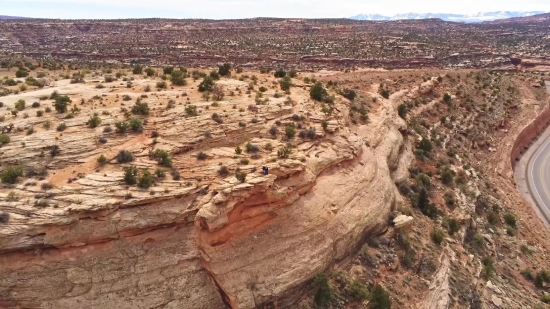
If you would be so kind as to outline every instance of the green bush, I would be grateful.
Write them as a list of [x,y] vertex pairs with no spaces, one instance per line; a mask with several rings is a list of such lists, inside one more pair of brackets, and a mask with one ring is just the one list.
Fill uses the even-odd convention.
[[26,70],[18,69],[20,70],[16,71],[16,77],[19,78],[27,77],[29,74]]
[[242,152],[242,150],[238,145],[235,149],[235,153],[237,154],[241,154]]
[[102,154],[98,157],[97,162],[100,164],[105,164],[107,162],[107,158]]
[[286,146],[277,151],[277,155],[280,159],[281,158],[285,159],[289,157],[291,153],[291,148],[287,146]]
[[155,74],[155,70],[150,67],[149,67],[144,70],[147,76],[149,76],[149,77],[154,75]]
[[383,287],[378,284],[376,284],[373,288],[370,293],[370,297],[369,308],[376,309],[390,309],[391,307],[391,300],[389,294]]
[[166,175],[166,170],[161,168],[157,168],[155,171],[155,175],[159,178],[164,178]]
[[214,80],[210,77],[206,76],[208,77],[204,77],[203,81],[199,84],[198,88],[199,92],[213,91],[212,90],[212,89],[214,85]]
[[68,103],[72,102],[71,101],[69,97],[65,95],[61,96],[57,95],[59,96],[56,96],[54,106],[55,109],[58,113],[62,113],[66,112]]
[[10,138],[9,136],[4,134],[0,134],[0,145],[2,145],[6,144],[10,142]]
[[142,74],[143,70],[143,67],[140,65],[136,65],[132,68],[133,74]]
[[362,301],[367,300],[370,296],[367,288],[364,284],[357,280],[354,280],[350,288],[350,293],[352,297],[356,300]]
[[504,219],[506,223],[507,224],[511,227],[514,228],[516,228],[516,220],[515,216],[511,213],[507,213],[504,215]]
[[530,269],[525,269],[521,271],[520,274],[528,280],[530,281],[534,281],[535,277]]
[[222,165],[217,172],[217,173],[219,176],[224,177],[228,175],[229,173],[229,168],[228,170],[227,166]]
[[129,185],[133,185],[137,183],[137,180],[138,170],[136,166],[129,166],[124,169],[124,182]]
[[279,70],[275,71],[274,76],[277,78],[281,78],[285,77],[287,73],[286,72],[284,69],[280,68]]
[[185,107],[185,111],[188,116],[196,116],[198,115],[196,106],[194,105],[189,105]]
[[289,76],[285,76],[285,77],[281,79],[279,83],[280,85],[281,90],[285,91],[290,90],[290,89],[292,85],[291,78]]
[[291,139],[295,137],[296,131],[294,127],[292,126],[286,126],[285,129],[285,133],[288,138]]
[[325,308],[329,307],[331,303],[335,300],[335,295],[334,290],[330,287],[329,282],[327,275],[321,273],[316,275],[313,282],[313,286],[315,290],[314,297],[314,301],[317,306],[321,308]]
[[489,256],[487,256],[482,259],[482,261],[483,267],[481,273],[482,276],[486,279],[490,279],[492,275],[494,272],[494,264],[493,259]]
[[162,166],[171,167],[172,165],[172,160],[169,153],[165,150],[161,149],[156,149],[153,153],[153,157],[157,159],[158,164]]
[[147,189],[151,187],[153,185],[154,181],[152,174],[147,170],[145,170],[142,174],[138,181],[138,187],[142,188],[143,189]]
[[236,172],[235,177],[241,182],[245,182],[247,174],[243,172]]
[[23,175],[23,171],[21,167],[17,166],[8,166],[4,171],[0,172],[0,179],[3,183],[14,184],[17,180],[17,178]]
[[445,236],[443,231],[439,229],[435,228],[431,231],[430,236],[432,240],[432,241],[438,245],[440,245],[442,242]]
[[128,130],[129,126],[127,122],[116,122],[115,125],[117,134],[118,133],[124,133]]
[[137,118],[133,117],[135,118],[130,119],[129,123],[129,127],[132,131],[137,132],[142,132],[143,130],[143,124],[141,120],[142,119]]
[[317,82],[310,90],[310,94],[311,98],[317,101],[323,101],[328,95],[327,91],[326,90],[320,82]]
[[448,231],[450,235],[453,235],[460,230],[460,225],[457,220],[453,219],[450,219],[448,222]]
[[143,102],[143,104],[138,98],[138,100],[134,105],[131,110],[132,113],[135,114],[143,115],[147,115],[149,114],[149,110],[148,103]]
[[184,72],[180,71],[174,71],[170,74],[171,76],[171,80],[173,84],[182,86],[186,85],[185,76],[186,76]]
[[342,96],[343,96],[351,101],[353,101],[356,97],[357,95],[355,91],[351,89],[345,88],[342,92]]
[[489,211],[487,214],[487,220],[489,224],[494,225],[499,221],[499,217],[497,212],[493,211]]
[[219,75],[224,76],[230,76],[231,74],[231,65],[228,63],[224,63],[224,64],[219,66],[218,73]]
[[19,111],[21,111],[25,108],[26,104],[25,100],[19,99],[14,105],[15,109]]
[[87,123],[90,128],[95,128],[101,123],[101,119],[96,115],[95,115],[89,118],[88,123]]

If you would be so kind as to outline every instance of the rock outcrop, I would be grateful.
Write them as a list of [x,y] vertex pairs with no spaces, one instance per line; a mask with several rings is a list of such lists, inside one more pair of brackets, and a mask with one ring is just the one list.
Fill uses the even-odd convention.
[[[39,138],[45,136],[59,144],[62,156],[37,163],[57,171],[47,179],[57,184],[55,188],[43,191],[28,183],[2,188],[0,208],[10,214],[9,224],[0,227],[0,307],[82,308],[87,307],[145,308],[253,308],[276,302],[280,308],[289,307],[314,275],[346,260],[362,243],[365,238],[385,230],[390,212],[394,210],[399,197],[391,175],[410,152],[400,131],[406,124],[396,115],[395,104],[378,96],[378,105],[369,116],[369,124],[348,126],[346,118],[349,102],[338,97],[330,122],[330,133],[324,133],[320,124],[324,116],[316,102],[309,101],[306,90],[295,89],[292,102],[272,98],[269,104],[245,111],[250,101],[236,96],[220,103],[215,110],[223,116],[223,124],[216,124],[206,112],[211,103],[203,102],[193,103],[205,113],[189,118],[183,105],[167,110],[163,107],[150,115],[144,135],[109,135],[109,145],[103,146],[93,142],[104,133],[83,127],[84,116],[71,121],[75,128],[65,132],[61,141],[51,131],[39,132],[30,137],[14,136],[15,141],[25,140],[31,148],[21,160],[28,163],[41,160]],[[100,153],[110,153],[113,157],[120,149],[129,149],[137,156],[133,164],[141,168],[154,168],[157,163],[148,156],[148,151],[160,148],[169,150],[173,157],[173,165],[181,174],[181,180],[160,180],[150,191],[124,186],[123,173],[113,164],[102,169],[94,162]],[[287,142],[266,137],[268,129],[278,121],[289,121],[292,113],[301,113],[311,120],[303,125],[317,128],[318,138],[295,143],[289,158],[278,158],[277,153]],[[234,147],[248,141],[255,145],[268,145],[254,159],[244,165],[235,160],[247,156],[234,153]],[[220,177],[215,173],[222,164],[230,170],[240,169],[248,174],[243,183],[232,176]],[[162,104],[163,97],[175,97],[181,90],[160,92],[160,97],[147,99],[153,106]],[[13,157],[3,157],[3,163],[12,163],[17,150],[16,143],[1,150]],[[111,107],[104,123],[115,123],[117,109]],[[74,177],[75,171],[83,173],[68,184],[60,184],[60,176]],[[209,160],[196,160],[196,151],[204,151]],[[161,136],[154,142],[145,136],[156,131]],[[269,167],[269,175],[260,174],[262,165]],[[244,85],[225,85],[228,90]],[[79,134],[83,130],[92,130],[89,135]],[[16,199],[8,197],[10,192],[15,192]],[[247,122],[246,128],[241,128],[240,121]]]

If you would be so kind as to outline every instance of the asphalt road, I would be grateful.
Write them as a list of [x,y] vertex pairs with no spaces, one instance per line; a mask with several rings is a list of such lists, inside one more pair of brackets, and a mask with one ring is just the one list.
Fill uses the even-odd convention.
[[[526,178],[529,190],[541,213],[546,218],[546,222],[550,222],[550,135],[548,135],[544,141],[540,145],[529,160],[526,172]],[[550,92],[550,83],[547,82],[546,84],[548,92]]]

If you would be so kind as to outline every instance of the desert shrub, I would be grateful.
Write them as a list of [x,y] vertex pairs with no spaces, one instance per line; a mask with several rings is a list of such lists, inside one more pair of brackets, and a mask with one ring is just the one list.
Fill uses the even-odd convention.
[[137,132],[142,132],[143,130],[143,123],[141,119],[137,118],[133,117],[135,118],[130,119],[129,123],[129,127],[132,131]]
[[254,145],[249,142],[246,145],[246,151],[252,153],[256,153],[260,150],[258,146],[256,145]]
[[376,309],[390,309],[391,307],[391,300],[389,294],[383,287],[378,284],[376,284],[371,291],[370,294],[369,308]]
[[350,287],[350,293],[353,299],[361,301],[363,301],[367,300],[370,296],[367,288],[365,284],[362,283],[358,280],[354,280]]
[[98,141],[102,144],[104,144],[108,142],[108,139],[104,137],[100,137]]
[[60,150],[59,151],[59,146],[57,145],[54,145],[50,146],[50,156],[53,157],[57,156],[58,155]]
[[238,125],[241,127],[244,127],[242,128],[246,127],[246,123],[243,121],[239,121]]
[[14,184],[17,180],[17,178],[23,175],[23,169],[19,166],[8,166],[4,171],[0,172],[0,179],[2,183]]
[[87,123],[90,128],[95,128],[101,123],[101,119],[96,115],[95,115],[89,118],[88,123]]
[[454,180],[454,173],[453,171],[449,169],[446,169],[442,171],[440,175],[442,180],[443,184],[448,185],[452,185]]
[[137,183],[137,180],[138,170],[136,166],[130,166],[125,168],[124,169],[124,182],[129,185],[133,185]]
[[174,180],[180,180],[181,176],[178,170],[174,169],[171,171],[171,175],[173,179]]
[[0,212],[0,224],[7,224],[9,221],[10,217],[9,213],[5,212]]
[[240,164],[244,165],[248,165],[249,163],[249,159],[245,158],[241,158],[240,160]]
[[281,90],[286,91],[290,90],[290,89],[292,86],[292,82],[290,77],[289,76],[285,76],[285,77],[281,79],[279,83],[280,85]]
[[63,122],[64,123],[60,123],[57,127],[56,130],[59,131],[64,131],[67,127],[67,125]]
[[419,143],[417,148],[423,151],[425,152],[423,153],[429,153],[432,151],[433,147],[431,142],[428,138],[424,137]]
[[107,162],[107,158],[102,154],[98,157],[97,162],[100,164],[105,164]]
[[311,139],[315,139],[316,135],[316,131],[315,128],[311,127],[311,128],[300,131],[299,136],[299,137],[303,139],[307,138]]
[[111,127],[108,125],[104,127],[103,130],[104,133],[108,133],[112,132],[112,127]]
[[57,96],[55,99],[54,106],[55,110],[59,113],[63,113],[66,112],[68,103],[72,102],[71,101],[69,97],[65,95],[61,95],[63,96]]
[[184,72],[180,71],[174,71],[170,74],[171,76],[171,80],[173,84],[182,86],[186,85],[186,83],[185,79],[186,75]]
[[133,66],[132,70],[133,74],[142,74],[143,72],[143,67],[140,65],[137,65]]
[[2,145],[6,144],[10,142],[10,138],[9,136],[4,134],[0,134],[0,145]]
[[201,151],[201,153],[200,151],[197,155],[197,159],[200,160],[206,160],[208,157],[206,153],[205,155],[205,153]]
[[263,86],[261,86],[258,90],[263,93],[264,92],[268,91],[267,90],[267,88]]
[[389,99],[390,93],[390,91],[386,89],[383,90],[382,89],[380,93],[383,98],[388,99]]
[[40,103],[38,102],[33,102],[31,106],[31,107],[36,108],[40,107]]
[[345,88],[342,92],[342,96],[343,96],[351,101],[353,101],[356,97],[357,95],[355,91],[351,89]]
[[440,245],[442,242],[444,238],[444,233],[442,230],[435,228],[431,231],[430,236],[432,240],[432,241],[438,245]]
[[118,133],[124,133],[128,130],[129,126],[130,125],[126,122],[116,122],[115,125],[117,134]]
[[448,231],[450,235],[453,235],[460,230],[460,225],[458,221],[454,219],[450,219],[448,222]]
[[144,102],[141,102],[139,99],[134,105],[131,110],[132,113],[135,114],[143,115],[147,115],[149,114],[149,110],[148,103]]
[[219,176],[224,177],[228,175],[229,174],[229,170],[227,166],[221,165],[217,172],[217,173]]
[[202,92],[211,91],[214,85],[214,80],[210,77],[204,77],[203,81],[199,84],[198,88],[199,92]]
[[158,164],[162,166],[171,167],[172,165],[172,160],[169,153],[165,150],[161,149],[156,149],[153,153],[153,157],[157,159]]
[[313,286],[315,290],[314,295],[314,301],[317,306],[323,308],[329,307],[331,303],[336,299],[334,290],[330,287],[329,283],[328,276],[322,273],[316,275],[313,282]]
[[188,116],[196,116],[198,115],[196,106],[194,105],[189,105],[185,107],[185,111]]
[[320,82],[317,82],[310,90],[310,94],[311,98],[317,101],[323,101],[328,95],[327,91],[326,90]]
[[155,175],[159,178],[164,178],[166,175],[166,170],[161,168],[157,168],[155,171]]
[[493,211],[489,211],[486,216],[488,223],[492,225],[496,224],[499,220],[499,217],[497,212]]
[[156,138],[159,137],[159,133],[156,131],[152,131],[151,136],[152,138]]
[[285,133],[287,137],[287,138],[291,139],[294,138],[295,134],[296,134],[296,130],[295,130],[294,126],[287,125],[285,128]]
[[507,213],[504,215],[504,219],[506,223],[507,224],[511,227],[514,228],[516,228],[516,220],[515,216],[511,213]]
[[521,271],[520,274],[526,278],[526,279],[530,281],[534,281],[535,277],[530,269],[525,269]]
[[153,185],[154,181],[152,174],[147,170],[144,170],[142,174],[138,181],[138,187],[142,188],[143,189],[147,189],[151,187]]
[[218,73],[219,75],[224,76],[230,76],[231,74],[231,65],[228,63],[224,63],[224,64],[219,66]]
[[288,74],[289,77],[294,78],[297,76],[297,71],[293,69],[289,71]]
[[284,69],[281,68],[279,69],[278,70],[274,72],[274,76],[277,78],[281,78],[285,77],[287,73],[286,72]]
[[16,77],[19,78],[27,77],[29,74],[26,70],[18,69],[20,70],[16,71]]
[[245,182],[247,174],[243,172],[236,172],[235,177],[241,182]]
[[117,162],[120,163],[125,163],[130,162],[134,160],[134,156],[131,152],[124,150],[120,150],[118,154],[117,155]]
[[42,110],[38,110],[37,112],[36,110],[36,116],[38,117],[42,117],[43,115],[43,111]]
[[447,93],[445,93],[443,97],[443,101],[448,104],[448,102],[449,104],[451,100],[451,96]]
[[108,75],[104,77],[104,81],[108,83],[111,82],[113,82],[117,80],[114,76]]
[[160,81],[156,83],[156,88],[162,89],[166,89],[167,87],[167,83],[164,81]]
[[515,236],[516,232],[516,231],[513,227],[509,226],[507,226],[506,229],[507,234],[510,236]]
[[15,109],[19,111],[21,111],[25,108],[26,104],[25,100],[19,99],[14,105]]
[[274,137],[276,136],[278,132],[278,128],[274,125],[269,129],[269,133]]
[[482,261],[483,267],[481,273],[482,276],[486,279],[490,279],[492,275],[494,272],[494,264],[493,259],[489,256],[487,256],[482,259]]
[[287,146],[284,146],[284,147],[278,150],[277,152],[277,156],[280,158],[288,158],[291,153],[291,148]]

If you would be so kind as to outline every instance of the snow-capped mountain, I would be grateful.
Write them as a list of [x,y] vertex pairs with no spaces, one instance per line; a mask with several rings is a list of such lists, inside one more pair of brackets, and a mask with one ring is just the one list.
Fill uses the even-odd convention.
[[467,15],[457,14],[435,13],[414,13],[398,14],[391,16],[386,16],[378,14],[362,14],[351,17],[349,19],[362,20],[391,20],[414,19],[419,19],[438,18],[446,21],[463,22],[479,22],[510,18],[531,16],[539,14],[543,14],[546,12],[536,11],[523,12],[507,11],[498,11],[494,12],[481,12],[474,14]]

